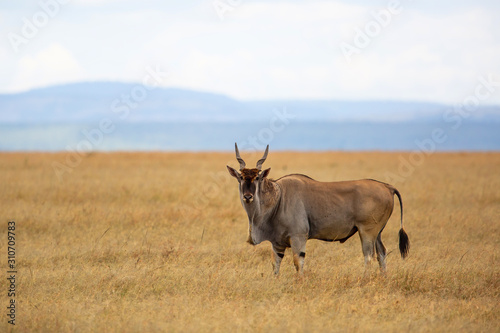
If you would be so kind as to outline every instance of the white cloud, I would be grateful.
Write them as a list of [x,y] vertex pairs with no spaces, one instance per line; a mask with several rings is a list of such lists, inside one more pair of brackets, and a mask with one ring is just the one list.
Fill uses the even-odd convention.
[[30,89],[30,88],[77,81],[84,79],[83,71],[76,60],[68,50],[59,44],[53,43],[33,56],[27,55],[19,59],[17,66],[17,70],[10,86],[12,91],[20,91]]
[[[193,33],[189,38],[190,44],[177,47],[186,42],[181,39],[171,45],[169,55],[178,75],[173,76],[168,84],[226,93],[241,99],[286,98],[403,99],[453,102],[462,98],[476,85],[477,76],[500,70],[494,57],[500,58],[498,41],[488,37],[492,19],[487,11],[478,9],[457,11],[430,16],[407,5],[401,14],[394,17],[392,21],[352,63],[348,64],[338,50],[339,42],[353,37],[355,27],[361,27],[372,19],[369,8],[331,2],[285,3],[244,3],[227,14],[227,19],[214,28],[213,24],[205,26],[210,33]],[[181,58],[176,58],[176,53],[188,50]]]
[[76,5],[83,6],[99,6],[117,3],[121,1],[122,0],[72,0],[71,2]]
[[234,11],[228,12],[227,16],[233,20],[237,20],[241,19],[252,20],[259,18],[267,21],[272,20],[277,23],[285,23],[289,22],[296,23],[316,23],[323,20],[343,20],[347,18],[359,17],[365,14],[365,8],[357,5],[347,4],[337,1],[313,1],[311,2],[299,2],[295,3],[279,2],[244,2],[239,6],[234,7]]
[[[368,99],[404,99],[452,102],[461,99],[475,87],[478,76],[490,73],[500,74],[500,34],[496,28],[500,13],[485,5],[469,5],[456,8],[451,4],[432,5],[419,2],[405,2],[401,14],[394,16],[390,24],[349,64],[340,52],[339,43],[352,41],[356,28],[361,28],[373,18],[370,13],[374,10],[382,9],[388,4],[380,1],[378,9],[370,2],[363,6],[339,1],[241,1],[220,20],[210,1],[191,3],[147,1],[141,4],[129,1],[114,4],[114,0],[91,0],[92,6],[86,7],[83,0],[77,0],[78,9],[71,6],[54,21],[54,28],[45,30],[30,46],[26,53],[35,48],[41,50],[34,55],[17,58],[8,57],[7,64],[0,64],[17,70],[3,71],[9,78],[0,80],[0,91],[25,89],[37,86],[79,80],[112,79],[141,81],[145,67],[158,65],[169,72],[164,85],[223,93],[241,99],[303,98]],[[490,102],[500,103],[498,94]],[[77,62],[72,54],[78,55]]]

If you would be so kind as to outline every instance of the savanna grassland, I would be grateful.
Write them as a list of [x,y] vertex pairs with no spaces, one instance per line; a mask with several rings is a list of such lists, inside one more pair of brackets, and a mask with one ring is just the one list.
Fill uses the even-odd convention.
[[[500,332],[500,153],[437,153],[424,157],[410,168],[403,166],[410,158],[410,153],[355,152],[301,153],[271,151],[264,167],[272,167],[270,178],[276,178],[289,173],[304,173],[318,180],[329,181],[368,178],[391,181],[403,196],[405,228],[411,240],[410,256],[403,262],[397,248],[400,213],[396,198],[396,207],[382,237],[389,252],[386,277],[382,276],[375,265],[365,274],[359,237],[355,235],[344,244],[308,241],[304,278],[297,278],[289,249],[285,254],[279,279],[272,276],[271,245],[266,242],[254,247],[246,243],[249,222],[238,198],[237,182],[226,172],[226,164],[238,166],[233,153],[90,153],[59,179],[53,168],[53,162],[65,163],[66,154],[24,153],[0,153],[0,258],[2,277],[0,284],[1,332],[13,329],[7,322],[7,221],[16,220],[16,332],[156,332],[261,331],[292,332],[371,331],[448,332],[453,331]],[[247,163],[253,165],[260,156],[241,152]]]

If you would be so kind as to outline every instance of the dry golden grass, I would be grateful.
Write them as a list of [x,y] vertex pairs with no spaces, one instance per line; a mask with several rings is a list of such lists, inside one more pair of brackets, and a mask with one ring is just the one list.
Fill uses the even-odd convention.
[[[500,153],[437,153],[430,156],[407,177],[394,184],[402,193],[405,210],[405,226],[411,241],[410,257],[403,262],[397,250],[397,232],[399,228],[399,207],[394,213],[382,235],[389,252],[387,277],[382,277],[374,266],[365,279],[359,236],[355,236],[344,244],[308,241],[304,279],[297,278],[288,249],[278,279],[272,275],[270,244],[266,242],[256,247],[247,244],[247,217],[239,202],[237,186],[224,167],[228,163],[236,167],[235,155],[228,153],[91,153],[60,182],[55,175],[52,162],[64,162],[65,154],[1,153],[0,158],[0,238],[2,267],[6,276],[7,220],[17,221],[18,303],[16,332],[39,332],[275,331],[282,332],[313,331],[390,331],[433,332],[465,331],[500,332],[499,290]],[[365,178],[387,180],[388,171],[397,173],[401,157],[408,158],[408,153],[271,153],[265,165],[272,168],[271,177],[298,172],[326,181]],[[0,284],[2,315],[0,331],[10,331],[5,314],[7,282],[3,277]],[[248,163],[255,163],[258,157],[243,153]]]

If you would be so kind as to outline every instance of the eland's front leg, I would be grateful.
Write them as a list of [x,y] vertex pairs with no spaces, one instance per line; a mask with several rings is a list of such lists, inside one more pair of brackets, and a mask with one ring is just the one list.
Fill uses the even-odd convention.
[[283,248],[273,245],[273,249],[274,267],[274,273],[277,277],[279,274],[281,262],[284,256],[285,248]]
[[305,251],[307,238],[304,238],[300,236],[296,236],[298,237],[291,237],[290,240],[290,244],[292,249],[293,255],[293,259],[295,267],[298,273],[302,276],[303,274],[303,269],[305,258]]

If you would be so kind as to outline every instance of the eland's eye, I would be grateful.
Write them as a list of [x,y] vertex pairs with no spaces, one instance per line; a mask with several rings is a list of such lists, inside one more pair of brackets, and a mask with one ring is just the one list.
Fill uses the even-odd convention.
[[255,180],[258,181],[259,181],[259,177],[256,177]]

